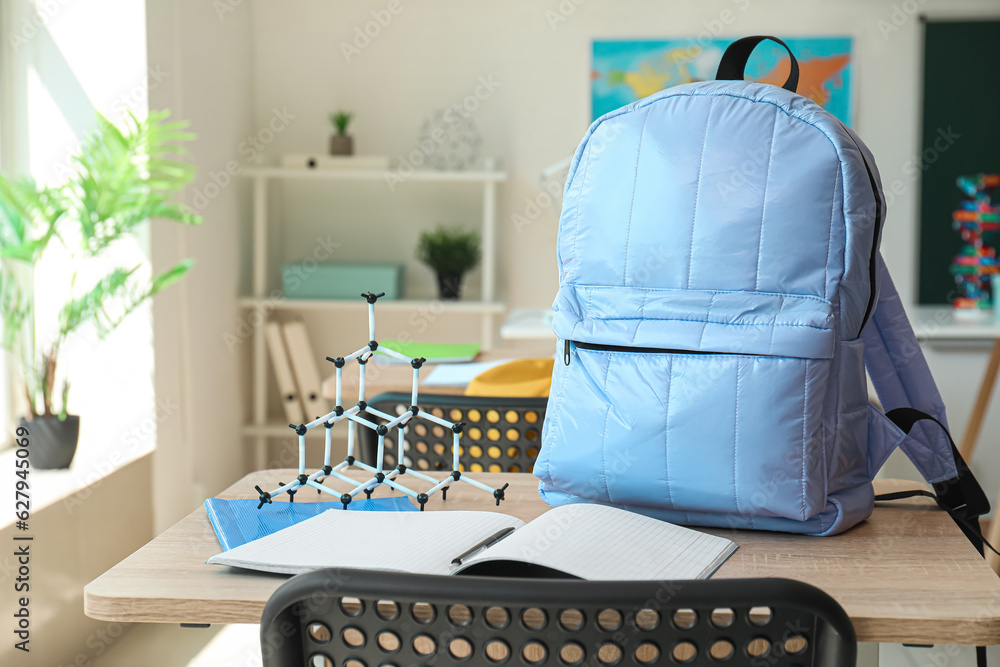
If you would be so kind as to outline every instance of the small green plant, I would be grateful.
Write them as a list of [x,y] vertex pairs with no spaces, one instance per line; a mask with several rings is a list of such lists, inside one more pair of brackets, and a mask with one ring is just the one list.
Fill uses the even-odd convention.
[[329,115],[331,124],[333,125],[336,130],[338,136],[346,136],[347,129],[354,116],[353,112],[338,111]]
[[475,267],[480,260],[481,254],[479,234],[475,231],[439,226],[433,230],[422,232],[419,238],[416,255],[419,260],[434,269],[439,275],[460,276]]
[[[168,122],[169,111],[151,111],[143,121],[130,114],[123,131],[100,114],[71,163],[71,173],[64,185],[48,188],[27,177],[9,179],[0,174],[0,310],[3,348],[10,350],[19,361],[23,391],[31,417],[65,417],[69,380],[58,382],[56,375],[60,352],[68,338],[88,324],[103,339],[148,298],[180,279],[192,267],[193,260],[185,260],[160,274],[143,280],[139,275],[141,266],[118,266],[91,282],[84,277],[97,259],[147,220],[164,219],[192,225],[201,224],[201,218],[174,200],[176,194],[194,178],[194,167],[173,158],[186,152],[180,143],[196,138],[185,130],[187,122]],[[70,268],[66,300],[53,323],[36,322],[33,293],[34,282],[52,278],[35,274],[40,260],[51,244],[58,241],[69,255]],[[44,341],[38,334],[47,331]]]

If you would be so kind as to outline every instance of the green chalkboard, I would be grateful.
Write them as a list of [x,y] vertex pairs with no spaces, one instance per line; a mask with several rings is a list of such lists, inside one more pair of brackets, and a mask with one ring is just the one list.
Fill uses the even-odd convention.
[[957,176],[983,173],[1000,173],[1000,27],[1000,21],[954,22],[927,21],[925,25],[925,51],[923,85],[922,151],[920,157],[903,167],[904,177],[920,176],[920,198],[919,303],[924,304],[945,304],[954,296],[955,284],[948,267],[962,244],[957,232],[951,229],[951,214],[963,197],[956,184]]

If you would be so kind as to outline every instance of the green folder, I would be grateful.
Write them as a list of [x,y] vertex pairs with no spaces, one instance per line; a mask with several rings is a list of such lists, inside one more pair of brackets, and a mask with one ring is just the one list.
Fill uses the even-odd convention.
[[[473,344],[427,343],[387,339],[380,341],[379,345],[387,347],[408,357],[413,358],[423,357],[430,363],[446,363],[469,362],[474,360],[480,349],[480,344]],[[380,348],[377,352],[395,361],[399,361],[385,355]]]

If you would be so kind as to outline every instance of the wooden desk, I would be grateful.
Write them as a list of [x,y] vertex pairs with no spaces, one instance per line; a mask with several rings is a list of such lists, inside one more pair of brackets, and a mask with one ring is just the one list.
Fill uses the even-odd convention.
[[[878,505],[871,519],[841,536],[820,538],[751,531],[710,530],[734,539],[741,548],[714,576],[718,578],[751,577],[786,577],[812,583],[835,597],[853,619],[859,641],[928,644],[1000,644],[1000,581],[945,513],[924,498]],[[287,577],[205,565],[204,561],[221,550],[204,509],[200,508],[85,587],[85,613],[95,619],[123,622],[219,623],[258,623],[266,600]],[[498,510],[488,494],[460,483],[451,489],[447,502],[435,497],[428,505],[429,510],[468,509],[505,512],[528,521],[548,509],[535,492],[537,480],[529,474],[485,473],[476,477],[493,487],[509,481],[508,498]],[[295,473],[288,470],[272,470],[250,474],[220,495],[224,498],[255,498],[254,483],[267,488]],[[878,480],[875,487],[881,492],[913,487],[913,482]],[[298,501],[326,499],[302,491]]]

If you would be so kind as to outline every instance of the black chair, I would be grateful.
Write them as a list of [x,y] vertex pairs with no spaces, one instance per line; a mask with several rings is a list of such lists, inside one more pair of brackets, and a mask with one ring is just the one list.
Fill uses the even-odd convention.
[[550,579],[505,579],[466,576],[446,577],[362,570],[324,569],[296,576],[281,586],[266,604],[261,623],[263,667],[407,667],[411,665],[713,665],[749,665],[755,667],[855,667],[857,640],[849,617],[832,597],[811,585],[787,579],[719,579],[688,581],[605,582]]
[[[419,407],[426,412],[453,422],[466,422],[460,455],[461,470],[472,472],[531,472],[539,449],[547,399],[421,394]],[[401,462],[418,470],[452,470],[452,431],[424,420],[416,419],[408,425],[402,462],[396,460],[396,431],[390,431],[385,440],[386,452],[384,467],[391,468]],[[368,405],[387,414],[400,415],[410,407],[411,394],[400,392],[382,393],[368,401]],[[370,429],[358,428],[362,460],[374,465],[377,449],[377,435]],[[378,423],[385,421],[366,412],[366,418]]]

